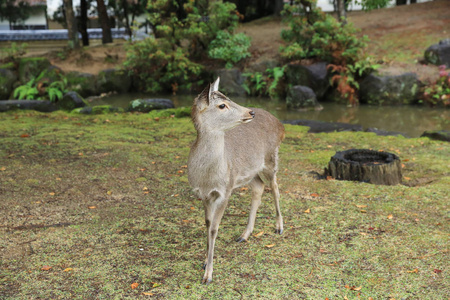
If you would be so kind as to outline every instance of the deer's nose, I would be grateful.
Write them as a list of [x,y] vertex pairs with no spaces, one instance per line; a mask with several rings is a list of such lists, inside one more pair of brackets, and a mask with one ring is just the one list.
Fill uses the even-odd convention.
[[255,116],[255,112],[254,111],[250,111],[249,113],[252,117],[253,119]]

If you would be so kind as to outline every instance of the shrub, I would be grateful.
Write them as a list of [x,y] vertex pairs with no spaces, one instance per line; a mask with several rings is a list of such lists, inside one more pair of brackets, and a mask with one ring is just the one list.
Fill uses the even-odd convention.
[[233,35],[226,31],[219,31],[217,35],[215,40],[210,43],[208,53],[209,57],[216,59],[224,60],[226,63],[226,68],[232,68],[234,64],[242,60],[242,59],[252,56],[248,50],[250,46],[251,42],[249,37],[242,33],[240,33]]
[[62,75],[58,73],[55,74],[56,78],[52,81],[47,77],[48,73],[45,69],[37,78],[33,78],[27,83],[16,88],[13,93],[13,97],[22,100],[49,100],[53,102],[60,100],[67,91],[67,79]]
[[245,73],[246,81],[243,86],[246,90],[247,94],[255,96],[270,96],[271,98],[275,98],[280,97],[283,92],[283,83],[284,73],[285,67],[276,67],[274,68],[269,68],[263,73],[259,72],[251,73]]
[[429,85],[424,88],[423,96],[423,100],[427,104],[433,106],[446,106],[444,107],[450,106],[450,74],[445,70],[446,66],[442,64],[439,68],[439,79],[435,82]]

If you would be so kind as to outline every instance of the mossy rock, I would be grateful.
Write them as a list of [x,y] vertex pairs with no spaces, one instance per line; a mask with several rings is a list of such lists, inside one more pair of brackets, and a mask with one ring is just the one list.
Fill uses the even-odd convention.
[[71,113],[78,114],[86,114],[90,115],[91,114],[93,115],[98,114],[119,113],[125,112],[124,111],[124,109],[107,105],[98,105],[100,106],[88,107],[88,106],[80,108],[77,108],[71,111]]
[[22,84],[25,84],[33,78],[34,78],[38,77],[41,73],[43,71],[50,67],[51,65],[50,61],[46,58],[21,58],[19,62],[19,79]]
[[131,112],[149,112],[154,110],[167,109],[174,108],[174,106],[173,102],[169,99],[138,99],[131,101],[129,105],[127,110]]
[[112,92],[125,93],[130,91],[131,85],[131,79],[126,70],[107,69],[100,72],[97,77],[97,89],[98,93],[105,93]]
[[16,64],[14,62],[11,62],[3,64],[0,65],[0,69],[6,69],[14,72],[15,70],[16,72]]
[[421,136],[422,137],[427,137],[434,140],[437,140],[450,142],[450,131],[446,130],[433,130],[429,131],[425,131]]
[[11,94],[13,90],[13,86],[17,79],[17,76],[11,71],[7,69],[0,69],[0,100],[7,100]]
[[174,116],[175,118],[190,117],[191,113],[191,108],[189,107],[181,107],[179,108],[166,109],[158,110],[154,110],[148,113],[151,118],[162,118]]
[[95,75],[87,73],[83,73],[74,71],[66,73],[66,76],[68,89],[76,92],[83,97],[87,97],[99,94],[97,93],[96,83],[97,79]]
[[59,108],[67,111],[71,111],[76,108],[81,108],[87,106],[87,105],[86,101],[77,93],[72,91],[65,94],[62,99],[58,101],[58,106]]
[[61,69],[58,67],[51,65],[50,66],[41,72],[38,77],[38,81],[45,81],[49,83],[62,80],[64,76],[63,73],[62,69]]

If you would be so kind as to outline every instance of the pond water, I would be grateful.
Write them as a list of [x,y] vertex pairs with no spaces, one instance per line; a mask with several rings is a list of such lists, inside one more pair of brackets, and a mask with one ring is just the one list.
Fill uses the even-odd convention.
[[[300,119],[315,120],[329,122],[338,122],[362,125],[364,129],[371,128],[376,128],[382,130],[401,132],[411,137],[419,137],[425,130],[450,130],[450,110],[441,108],[432,108],[420,106],[377,106],[361,105],[357,107],[346,107],[346,105],[322,102],[324,109],[320,111],[307,111],[287,110],[285,102],[258,97],[231,97],[232,100],[241,105],[250,107],[255,106],[264,108],[272,113],[281,120],[291,120]],[[128,94],[118,94],[90,100],[91,105],[110,105],[118,107],[127,108],[130,101],[141,98],[162,98],[171,99],[174,103],[175,107],[191,106],[192,102],[195,97],[194,95],[166,95],[168,94],[153,95],[138,93],[130,93]]]

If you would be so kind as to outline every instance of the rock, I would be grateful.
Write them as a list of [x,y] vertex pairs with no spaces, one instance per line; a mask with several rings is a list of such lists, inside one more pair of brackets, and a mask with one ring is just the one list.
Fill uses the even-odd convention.
[[0,69],[0,99],[9,99],[10,96],[13,91],[13,85],[17,80],[17,76],[11,71],[7,69]]
[[253,72],[259,72],[263,73],[264,72],[268,69],[272,69],[280,66],[279,62],[276,60],[267,60],[254,64],[250,65],[246,71]]
[[283,121],[284,124],[298,125],[310,127],[309,133],[331,132],[352,131],[363,131],[363,127],[361,125],[355,124],[340,123],[338,122],[333,123],[320,121],[310,120],[289,120],[287,121]]
[[438,130],[434,131],[426,131],[420,136],[423,137],[427,137],[434,140],[437,140],[450,142],[450,131],[446,130]]
[[127,111],[134,112],[149,112],[153,110],[162,109],[174,108],[174,105],[172,101],[168,99],[138,99],[131,101],[127,110]]
[[68,88],[69,90],[74,91],[81,95],[83,97],[87,97],[91,96],[98,95],[96,85],[96,76],[92,74],[87,73],[83,73],[75,71],[66,73]]
[[53,103],[49,101],[39,100],[6,100],[4,101],[0,101],[0,112],[2,112],[19,109],[23,109],[34,110],[42,112],[50,112],[55,111],[57,110],[57,106]]
[[131,79],[128,75],[127,71],[125,70],[107,69],[99,72],[97,79],[97,91],[99,94],[106,93],[114,91],[120,93],[125,93],[130,91],[131,85]]
[[285,70],[285,74],[286,78],[288,84],[294,85],[300,85],[310,87],[315,93],[318,99],[322,99],[325,94],[330,87],[330,84],[328,78],[327,63],[323,62],[319,62],[311,65],[303,65],[292,63],[288,64]]
[[21,58],[19,62],[19,81],[23,84],[25,84],[34,78],[37,78],[41,72],[47,69],[51,65],[48,59],[46,58],[41,58],[35,57],[37,58]]
[[77,108],[71,111],[71,113],[78,114],[100,114],[117,113],[124,112],[123,108],[113,107],[109,105],[101,105],[92,107],[86,106],[81,108]]
[[72,91],[65,94],[62,99],[58,101],[58,107],[64,110],[69,111],[70,111],[76,108],[85,107],[86,105],[85,101],[83,99],[78,93]]
[[53,82],[62,80],[63,70],[58,67],[51,65],[50,66],[41,72],[38,77],[40,82],[44,81],[48,83],[52,83]]
[[242,96],[246,95],[246,91],[242,86],[245,80],[241,72],[237,69],[221,69],[215,72],[215,78],[220,77],[221,93],[222,91],[225,95],[232,96]]
[[436,65],[446,65],[447,68],[450,68],[450,38],[448,39],[441,40],[438,44],[435,44],[431,46],[425,51],[424,56],[425,60],[429,63]]
[[418,95],[420,82],[415,73],[407,73],[397,76],[379,76],[371,74],[366,77],[360,84],[360,102],[377,105],[412,104],[416,102]]
[[290,88],[287,95],[286,99],[287,107],[295,109],[309,109],[320,110],[324,108],[317,102],[316,95],[312,89],[306,86],[297,85]]
[[402,136],[408,138],[410,137],[405,134],[400,132],[390,131],[382,130],[375,128],[369,128],[365,130],[367,131],[365,132],[372,132],[376,134],[376,135],[383,136]]

